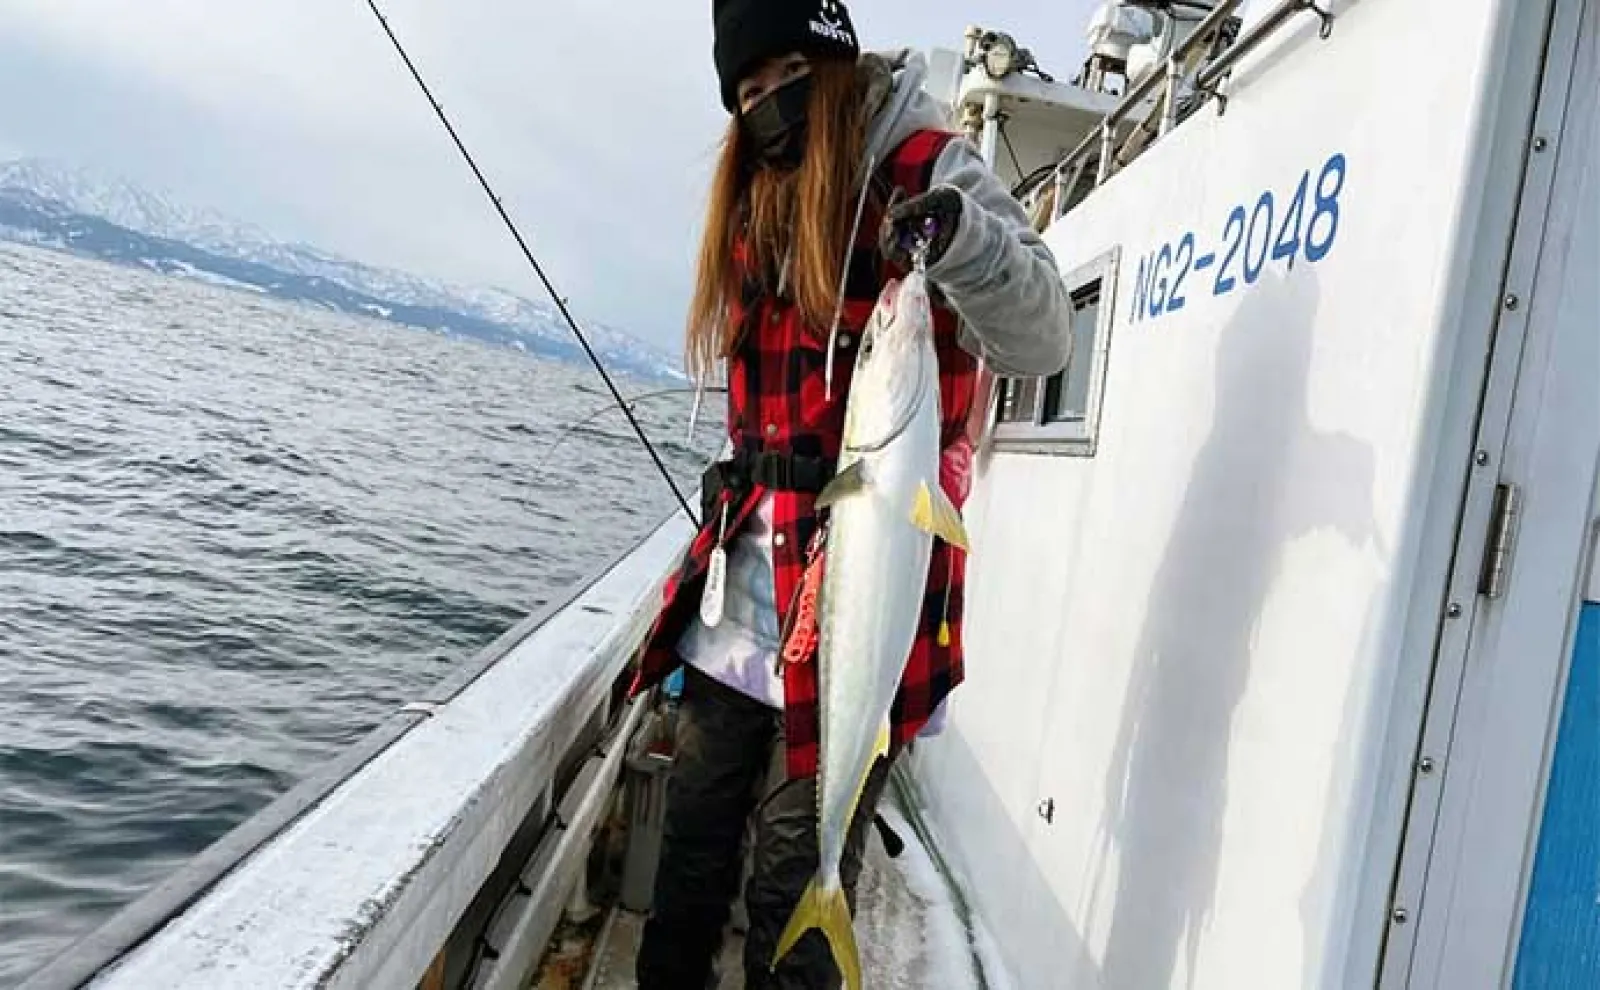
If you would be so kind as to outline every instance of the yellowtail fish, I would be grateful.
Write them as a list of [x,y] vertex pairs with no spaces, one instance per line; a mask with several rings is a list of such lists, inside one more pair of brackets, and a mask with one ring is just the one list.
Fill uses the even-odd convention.
[[812,928],[820,928],[849,990],[861,990],[860,956],[839,871],[846,838],[869,773],[889,746],[889,714],[922,618],[926,583],[934,536],[965,549],[967,541],[960,515],[939,486],[940,432],[939,374],[926,278],[919,270],[885,288],[861,338],[849,394],[837,476],[818,497],[817,508],[830,508],[821,595],[818,604],[821,737],[818,779],[820,866],[779,940],[773,966]]

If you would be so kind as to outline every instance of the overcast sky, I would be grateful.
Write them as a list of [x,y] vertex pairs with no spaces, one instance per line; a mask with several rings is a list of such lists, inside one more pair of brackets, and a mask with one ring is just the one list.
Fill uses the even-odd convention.
[[[538,287],[360,0],[0,0],[0,157],[39,155],[108,171],[259,225],[274,233],[368,261],[471,284],[497,284],[537,299]],[[713,149],[725,122],[711,65],[710,0],[578,0],[562,4],[524,0],[392,0],[383,6],[554,279],[581,314],[613,323],[677,353],[702,200]],[[1012,32],[1057,77],[1071,77],[1084,56],[1083,30],[1097,0],[1018,0],[1008,3],[943,0],[855,0],[851,9],[866,46],[958,47],[968,22]]]

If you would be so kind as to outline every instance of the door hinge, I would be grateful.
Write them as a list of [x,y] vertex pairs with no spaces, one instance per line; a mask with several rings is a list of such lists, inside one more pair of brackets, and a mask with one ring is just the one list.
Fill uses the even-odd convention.
[[1496,486],[1488,536],[1481,568],[1478,589],[1480,594],[1492,600],[1500,598],[1504,593],[1511,557],[1514,550],[1521,509],[1521,491],[1519,485],[1502,483]]

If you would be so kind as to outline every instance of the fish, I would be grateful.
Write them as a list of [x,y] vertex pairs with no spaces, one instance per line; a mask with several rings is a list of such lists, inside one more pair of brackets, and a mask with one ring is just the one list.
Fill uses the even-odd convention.
[[920,624],[934,537],[966,550],[968,543],[961,517],[939,485],[941,424],[939,372],[926,276],[919,268],[883,290],[859,342],[849,393],[836,475],[817,497],[817,508],[828,510],[820,591],[816,602],[821,730],[817,787],[819,867],[775,946],[773,967],[813,928],[821,929],[848,990],[860,990],[862,982],[859,953],[840,871],[846,838],[873,764],[890,749],[890,711]]

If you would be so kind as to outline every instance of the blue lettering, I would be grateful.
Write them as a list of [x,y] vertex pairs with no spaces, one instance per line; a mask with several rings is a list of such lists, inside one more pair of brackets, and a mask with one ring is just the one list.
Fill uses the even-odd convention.
[[1255,283],[1269,264],[1279,264],[1291,272],[1298,256],[1313,264],[1322,260],[1332,250],[1340,226],[1342,194],[1348,165],[1343,153],[1333,153],[1316,172],[1304,169],[1288,189],[1288,206],[1279,221],[1273,189],[1258,190],[1252,208],[1242,204],[1233,206],[1222,225],[1220,241],[1202,253],[1197,233],[1186,230],[1173,242],[1164,243],[1140,258],[1130,308],[1130,322],[1153,319],[1184,309],[1188,302],[1182,286],[1189,274],[1216,267],[1211,294],[1216,297]]

